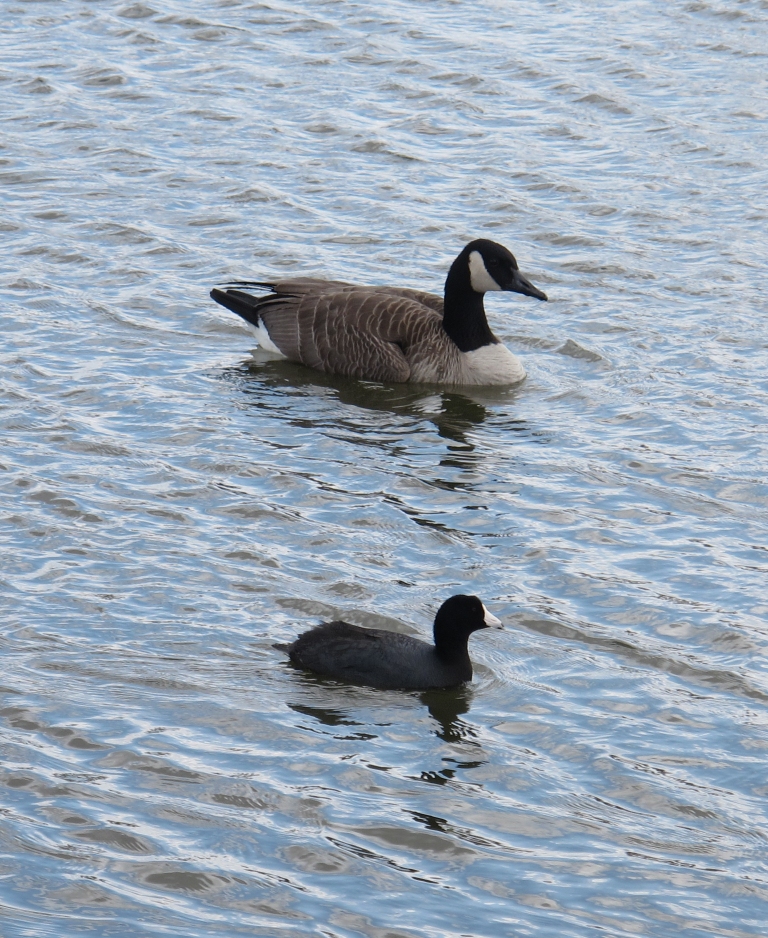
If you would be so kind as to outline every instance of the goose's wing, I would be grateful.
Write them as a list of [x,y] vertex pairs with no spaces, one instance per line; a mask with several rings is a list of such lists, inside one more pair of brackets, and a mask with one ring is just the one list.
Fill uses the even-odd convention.
[[309,294],[332,293],[350,290],[358,290],[362,287],[342,281],[331,281],[307,277],[281,281],[230,281],[225,286],[239,288],[258,288],[282,295],[299,296]]
[[298,278],[290,280],[269,282],[259,281],[237,281],[230,283],[232,287],[258,288],[266,289],[277,295],[290,296],[316,295],[345,292],[363,292],[367,294],[379,294],[410,299],[442,315],[443,311],[443,299],[436,295],[409,288],[378,286],[365,287],[341,281],[330,281],[313,278]]
[[259,313],[272,341],[289,358],[325,372],[378,381],[406,382],[410,376],[410,367],[402,349],[407,339],[404,316],[408,312],[407,301],[361,291],[345,291],[335,293],[307,294],[299,298],[276,295],[265,303]]
[[347,287],[333,292],[274,292],[264,297],[254,297],[240,290],[214,291],[211,296],[256,326],[263,325],[275,346],[288,358],[324,372],[377,381],[404,383],[409,380],[411,369],[407,356],[408,349],[425,338],[425,334],[440,333],[442,316],[410,295],[414,291],[396,292]]
[[409,288],[385,287],[387,288],[373,288],[378,292],[383,292],[390,296],[400,297],[411,300],[439,314],[440,318],[442,319],[444,308],[443,299],[436,295]]

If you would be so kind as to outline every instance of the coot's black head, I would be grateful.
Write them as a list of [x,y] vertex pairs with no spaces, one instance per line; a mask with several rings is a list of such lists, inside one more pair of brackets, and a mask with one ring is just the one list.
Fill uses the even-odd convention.
[[467,245],[454,263],[449,278],[456,266],[455,277],[464,276],[468,285],[475,293],[482,294],[489,291],[512,291],[544,301],[548,300],[546,294],[534,286],[520,271],[515,256],[507,249],[498,243],[485,239],[477,239]]
[[488,627],[503,628],[502,623],[488,611],[477,596],[455,595],[444,602],[436,614],[434,625],[434,639],[437,652],[450,658],[452,651],[457,655],[466,653],[468,637],[472,632]]

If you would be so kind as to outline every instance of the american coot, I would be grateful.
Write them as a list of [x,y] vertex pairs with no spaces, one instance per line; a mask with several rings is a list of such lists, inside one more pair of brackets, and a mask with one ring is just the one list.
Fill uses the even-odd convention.
[[[444,298],[408,288],[359,286],[339,281],[327,281],[307,278],[274,282],[240,281],[210,291],[212,299],[244,318],[254,328],[260,347],[324,372],[377,381],[480,385],[511,385],[526,377],[522,363],[491,333],[482,301],[486,291],[513,291],[545,301],[547,297],[520,272],[516,259],[504,246],[482,238],[469,243],[453,262],[445,282]],[[257,287],[271,291],[267,296],[255,296],[242,289]]]
[[477,596],[456,595],[443,602],[434,620],[434,645],[401,634],[383,630],[363,628],[340,621],[323,624],[304,633],[286,648],[293,663],[327,677],[342,681],[385,689],[423,690],[453,686],[472,679],[473,672],[467,646],[470,633],[487,627],[502,628],[501,622],[489,612]]

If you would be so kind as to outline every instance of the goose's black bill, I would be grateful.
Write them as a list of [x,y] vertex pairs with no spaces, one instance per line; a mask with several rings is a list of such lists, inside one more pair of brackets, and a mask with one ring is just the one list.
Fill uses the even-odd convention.
[[513,274],[509,286],[503,286],[504,291],[518,292],[518,293],[544,301],[548,300],[547,295],[542,291],[533,285],[518,269]]

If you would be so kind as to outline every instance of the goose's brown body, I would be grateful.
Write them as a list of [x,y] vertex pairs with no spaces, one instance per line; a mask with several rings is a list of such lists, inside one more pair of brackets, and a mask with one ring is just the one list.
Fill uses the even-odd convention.
[[[324,372],[383,382],[416,382],[450,384],[513,384],[526,376],[522,365],[489,330],[482,303],[482,291],[472,286],[468,269],[464,278],[453,276],[455,268],[473,245],[494,242],[473,242],[458,257],[447,280],[445,298],[408,288],[356,286],[348,283],[305,278],[269,283],[242,283],[211,291],[212,298],[239,315],[254,327],[260,345],[292,360]],[[264,296],[255,296],[240,287],[261,287],[272,291]],[[518,273],[518,278],[536,297],[547,298]],[[493,245],[506,253],[516,268],[514,258],[502,246]],[[525,291],[518,286],[494,288]],[[459,324],[451,330],[452,320]]]

